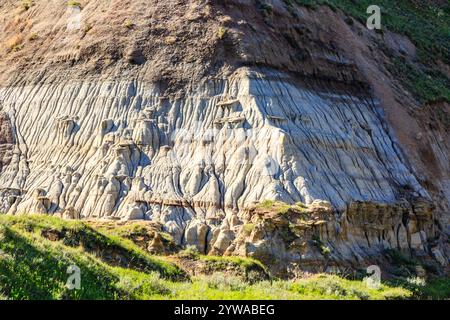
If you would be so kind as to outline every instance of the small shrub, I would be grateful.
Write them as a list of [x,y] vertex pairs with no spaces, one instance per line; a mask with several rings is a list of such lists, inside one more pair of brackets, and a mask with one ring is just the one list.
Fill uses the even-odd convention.
[[220,27],[218,30],[217,35],[218,39],[222,40],[225,36],[227,32],[227,29],[224,27]]
[[7,42],[7,48],[8,48],[10,52],[14,52],[19,51],[23,48],[23,36],[20,34],[10,38]]
[[200,255],[200,254],[196,246],[191,245],[187,245],[185,249],[180,251],[178,254],[180,257],[192,259],[198,259]]
[[25,11],[29,10],[33,5],[34,7],[34,1],[32,0],[22,0],[22,7]]
[[306,209],[307,207],[307,205],[301,202],[297,202],[295,205],[300,208]]
[[123,28],[124,26],[125,28],[130,29],[134,27],[134,23],[129,19],[126,19],[123,24]]
[[313,235],[313,239],[312,241],[315,246],[319,249],[322,255],[327,256],[331,254],[331,249],[323,243],[319,236],[315,235],[314,237]]
[[171,291],[164,280],[162,279],[158,273],[153,272],[143,277],[135,278],[132,274],[126,275],[121,276],[119,281],[117,284],[117,288],[125,292],[131,293],[132,295],[130,298],[149,295],[167,295],[171,294]]
[[424,287],[426,284],[426,280],[422,278],[418,277],[411,277],[413,278],[408,278],[407,281],[409,283],[412,285],[419,287]]
[[254,230],[255,226],[254,224],[250,223],[246,224],[244,224],[243,227],[244,232],[248,234],[249,234]]
[[77,7],[81,9],[81,3],[77,1],[75,1],[71,0],[67,2],[67,5],[70,7]]
[[171,45],[175,43],[176,43],[177,39],[175,36],[168,36],[165,38],[165,42],[167,45]]
[[271,208],[275,205],[275,201],[271,200],[265,200],[259,204],[258,207],[266,209],[270,209]]
[[215,273],[211,275],[204,278],[207,284],[208,288],[222,290],[241,291],[243,290],[249,285],[244,282],[242,278],[234,276],[223,274],[225,273]]
[[285,203],[278,201],[269,200],[265,200],[258,205],[257,204],[257,208],[264,209],[269,210],[267,209],[271,209],[275,212],[279,214],[284,214],[288,213],[291,208],[291,206]]
[[262,11],[264,16],[266,17],[272,14],[273,12],[273,6],[271,4],[264,2],[259,2],[259,7],[261,11]]
[[415,271],[415,267],[419,264],[416,260],[412,258],[407,256],[398,250],[394,249],[387,249],[386,248],[385,253],[392,262],[395,265],[408,267],[408,269],[413,268]]
[[39,36],[38,35],[36,32],[31,33],[28,37],[29,42],[30,41],[34,41],[38,39]]

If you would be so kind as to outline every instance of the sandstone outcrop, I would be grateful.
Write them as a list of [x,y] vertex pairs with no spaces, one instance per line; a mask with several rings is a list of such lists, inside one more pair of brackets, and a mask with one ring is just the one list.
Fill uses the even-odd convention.
[[218,247],[214,248],[214,254],[250,256],[258,259],[272,266],[274,272],[285,275],[291,270],[299,266],[304,270],[316,272],[347,270],[357,269],[375,263],[382,252],[389,249],[418,253],[428,253],[446,266],[445,260],[441,259],[437,243],[432,241],[439,238],[439,231],[433,221],[433,207],[429,202],[422,199],[415,199],[410,202],[404,200],[390,205],[372,202],[352,201],[343,213],[338,215],[326,201],[316,201],[309,206],[301,203],[291,206],[280,203],[267,201],[261,205],[250,208],[240,215],[243,224],[237,228],[236,236],[225,250]]

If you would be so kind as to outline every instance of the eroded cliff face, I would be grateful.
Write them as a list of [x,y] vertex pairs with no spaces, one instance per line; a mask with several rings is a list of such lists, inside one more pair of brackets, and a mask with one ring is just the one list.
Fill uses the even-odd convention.
[[[368,52],[366,45],[376,43],[376,37],[360,26],[351,27],[340,21],[341,17],[325,8],[313,13],[303,8],[297,8],[300,17],[293,17],[281,2],[274,2],[273,24],[267,21],[251,1],[229,1],[219,4],[209,1],[190,1],[148,5],[148,1],[111,2],[110,11],[95,11],[94,2],[101,8],[105,1],[90,1],[82,10],[91,29],[68,32],[64,21],[66,7],[39,2],[21,21],[35,21],[47,8],[60,17],[50,35],[64,37],[67,41],[57,43],[49,36],[42,37],[40,45],[54,43],[53,50],[30,57],[33,48],[41,50],[31,42],[18,52],[3,52],[4,85],[0,89],[1,106],[0,125],[0,211],[10,214],[43,213],[74,219],[145,219],[161,223],[179,245],[195,245],[203,253],[250,255],[265,259],[271,257],[288,265],[319,266],[348,263],[353,266],[380,254],[384,248],[412,249],[432,256],[442,264],[447,264],[446,248],[442,243],[448,223],[448,137],[443,129],[425,130],[426,134],[410,136],[406,128],[425,127],[426,120],[413,117],[414,101],[396,90],[394,82],[379,62],[384,57]],[[257,206],[265,200],[304,204],[308,219],[302,222],[295,212],[278,219]],[[328,255],[313,246],[318,240],[333,249]],[[100,22],[109,18],[116,23],[108,34]],[[389,33],[394,46],[408,41]],[[123,27],[123,18],[133,16],[133,26]],[[433,161],[433,171],[425,166],[431,157]],[[166,9],[171,4],[175,7],[171,17]]]

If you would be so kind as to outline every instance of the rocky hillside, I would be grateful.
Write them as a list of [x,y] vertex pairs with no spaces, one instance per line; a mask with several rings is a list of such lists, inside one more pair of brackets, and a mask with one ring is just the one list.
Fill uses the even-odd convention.
[[1,29],[0,72],[0,211],[10,214],[39,213],[72,219],[151,220],[172,236],[176,245],[194,245],[201,253],[253,256],[282,263],[277,272],[284,273],[294,266],[316,269],[360,267],[374,262],[386,248],[401,249],[448,267],[448,247],[450,187],[449,92],[449,7],[447,1],[400,1],[399,6],[383,0],[385,23],[381,31],[371,31],[364,26],[365,7],[352,1],[211,0],[185,1],[127,0],[31,1],[1,1],[0,8]]
[[[66,299],[78,300],[93,299],[134,299],[216,299],[220,300],[237,299],[362,299],[445,299],[450,297],[450,281],[441,279],[431,279],[412,282],[399,277],[385,280],[378,288],[369,287],[361,276],[344,278],[330,275],[315,275],[289,280],[280,280],[269,275],[262,264],[250,258],[203,256],[190,249],[165,257],[154,257],[142,245],[147,242],[152,251],[155,247],[154,226],[147,222],[93,222],[65,221],[52,217],[35,215],[31,217],[14,217],[0,216],[0,299],[33,300]],[[169,242],[171,237],[165,236]]]

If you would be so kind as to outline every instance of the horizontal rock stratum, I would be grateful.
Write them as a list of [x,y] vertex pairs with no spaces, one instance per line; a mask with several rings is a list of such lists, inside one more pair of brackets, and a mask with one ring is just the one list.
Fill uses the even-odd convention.
[[[281,1],[272,1],[270,18],[252,1],[117,1],[95,0],[68,7],[64,1],[38,1],[26,11],[13,1],[0,5],[4,17],[0,42],[4,43],[0,58],[0,102],[0,211],[10,214],[44,213],[70,219],[145,219],[161,223],[179,245],[194,245],[203,253],[247,255],[286,262],[280,269],[296,264],[316,268],[332,261],[357,263],[378,255],[385,248],[411,249],[432,256],[443,265],[447,264],[448,248],[443,243],[449,220],[449,132],[429,125],[431,114],[418,116],[411,111],[420,106],[382,65],[387,58],[376,45],[384,36],[389,51],[406,50],[408,55],[415,56],[414,45],[405,37],[387,31],[382,36],[357,23],[346,24],[343,14],[322,6],[314,11],[298,6],[288,7]],[[283,216],[277,208],[280,203],[302,206],[284,210],[288,214]],[[274,206],[259,206],[269,199]],[[447,102],[442,102],[442,110],[449,110]]]

